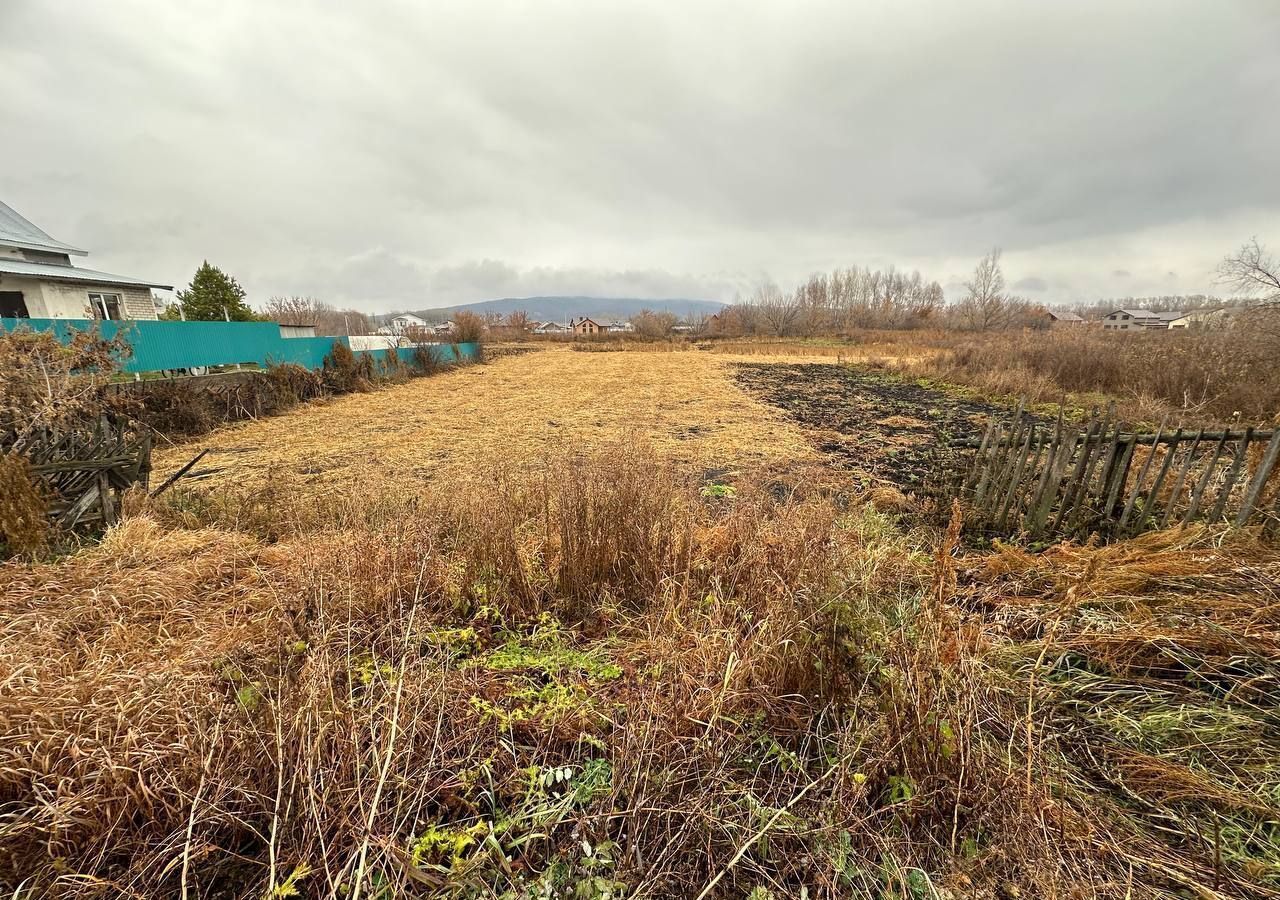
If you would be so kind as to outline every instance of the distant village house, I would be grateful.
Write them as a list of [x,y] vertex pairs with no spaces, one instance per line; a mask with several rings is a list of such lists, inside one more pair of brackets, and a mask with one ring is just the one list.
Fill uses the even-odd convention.
[[415,330],[425,330],[430,328],[429,323],[424,319],[415,315],[406,313],[392,317],[388,324],[378,331],[394,335],[402,335]]
[[586,317],[573,319],[570,326],[572,333],[576,335],[596,335],[601,333],[603,329],[600,324],[591,319]]
[[1184,317],[1183,311],[1157,311],[1142,309],[1117,309],[1103,318],[1103,327],[1107,330],[1167,330],[1172,322]]
[[1231,325],[1233,318],[1239,310],[1234,308],[1227,308],[1219,307],[1190,311],[1167,323],[1170,329],[1221,328]]
[[0,318],[51,318],[116,320],[125,319],[157,320],[157,308],[150,289],[173,290],[170,285],[78,267],[71,264],[71,256],[84,257],[88,252],[56,240],[5,204],[0,201]]
[[1085,320],[1077,314],[1068,311],[1048,309],[1046,313],[1050,327],[1073,326],[1082,326],[1086,324]]

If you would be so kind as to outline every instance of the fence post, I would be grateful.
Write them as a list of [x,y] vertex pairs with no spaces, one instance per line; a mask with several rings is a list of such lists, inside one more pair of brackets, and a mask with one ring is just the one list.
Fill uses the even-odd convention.
[[1245,431],[1238,444],[1236,452],[1223,484],[1220,488],[1217,499],[1208,518],[1212,522],[1216,522],[1223,518],[1230,495],[1242,468],[1247,455],[1247,451],[1253,435],[1253,429],[1250,425]]
[[1243,526],[1251,516],[1254,508],[1260,498],[1266,483],[1280,453],[1280,426],[1276,426],[1273,430],[1271,439],[1264,454],[1263,458],[1246,492],[1236,519],[1236,526]]

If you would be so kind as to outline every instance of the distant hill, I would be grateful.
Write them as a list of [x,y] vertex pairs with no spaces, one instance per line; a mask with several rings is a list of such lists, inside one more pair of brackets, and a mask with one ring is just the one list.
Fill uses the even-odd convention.
[[700,318],[720,311],[725,304],[717,301],[690,299],[663,299],[607,298],[580,296],[545,296],[541,297],[495,299],[449,307],[415,310],[410,312],[430,321],[446,319],[460,311],[467,311],[482,315],[496,313],[504,316],[512,312],[523,311],[534,321],[563,321],[571,317],[612,318],[626,319],[646,309],[673,313],[681,318]]

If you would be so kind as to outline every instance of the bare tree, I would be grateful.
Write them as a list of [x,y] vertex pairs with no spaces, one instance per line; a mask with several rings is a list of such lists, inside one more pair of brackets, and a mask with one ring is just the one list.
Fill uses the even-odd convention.
[[1263,339],[1273,345],[1280,340],[1280,260],[1270,255],[1256,237],[1245,243],[1235,255],[1227,257],[1220,265],[1218,270],[1219,280],[1233,286],[1238,292],[1257,301],[1258,305],[1248,312],[1250,323]]
[[1001,250],[994,247],[978,264],[970,281],[966,282],[967,295],[958,306],[960,317],[967,327],[981,331],[1007,327],[1026,303],[1017,301],[1005,294],[1005,280],[1000,266]]
[[674,314],[666,311],[658,312],[643,308],[640,313],[629,319],[637,335],[646,339],[655,340],[664,338],[670,335],[678,320]]
[[288,324],[313,324],[318,335],[327,336],[368,334],[371,329],[368,316],[360,311],[351,309],[337,309],[331,305],[312,297],[304,296],[276,296],[269,299],[264,306],[264,312],[269,319]]
[[264,307],[265,314],[272,320],[287,324],[314,324],[317,308],[324,304],[314,298],[305,296],[273,296],[266,303]]
[[1270,255],[1256,237],[1245,243],[1235,255],[1226,257],[1218,268],[1219,281],[1230,285],[1243,295],[1258,299],[1262,304],[1273,307],[1280,307],[1280,260]]
[[757,309],[762,321],[769,333],[778,336],[789,336],[793,331],[800,312],[799,306],[791,299],[787,297],[775,283],[770,280],[763,280],[756,286],[749,303]]

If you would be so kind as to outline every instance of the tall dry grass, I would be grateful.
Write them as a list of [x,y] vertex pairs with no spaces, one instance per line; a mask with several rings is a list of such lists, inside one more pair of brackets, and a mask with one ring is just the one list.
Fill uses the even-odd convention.
[[[1095,705],[1126,704],[1157,668],[1132,648],[1166,649],[1154,624],[1170,576],[1184,593],[1200,588],[1233,611],[1179,642],[1216,656],[1204,679],[1227,678],[1231,646],[1243,662],[1240,689],[1260,698],[1274,682],[1258,658],[1276,634],[1274,615],[1256,613],[1261,583],[1280,573],[1276,551],[1200,538],[1111,558],[1076,548],[1042,560],[1004,551],[981,564],[958,560],[958,519],[944,536],[908,535],[872,508],[823,494],[748,483],[712,490],[632,446],[556,462],[540,482],[497,471],[470,490],[403,499],[381,484],[321,499],[280,477],[265,498],[260,491],[184,492],[113,529],[101,546],[52,564],[3,566],[0,606],[0,879],[23,896],[754,897],[1110,896],[1175,897],[1191,883],[1206,896],[1273,896],[1264,830],[1219,841],[1231,851],[1206,868],[1202,834],[1192,837],[1160,809],[1226,809],[1179,787],[1200,758],[1166,746],[1167,795],[1142,794],[1148,812],[1134,815],[1124,793],[1100,789],[1083,744],[1070,733],[1071,695],[1058,655],[1098,653],[1115,667]],[[1193,783],[1268,782],[1273,733],[1223,748],[1212,771]],[[1266,791],[1250,789],[1252,818],[1232,815],[1232,828],[1265,821]],[[1096,609],[1110,609],[1116,639],[1094,640]]]
[[1104,395],[1119,399],[1129,416],[1153,420],[1168,412],[1187,421],[1225,421],[1237,415],[1251,422],[1269,422],[1280,413],[1280,345],[1267,335],[1253,332],[1243,324],[1236,328],[1218,331],[1191,330],[1121,334],[1089,328],[1063,328],[1044,331],[1006,332],[978,335],[935,335],[927,339],[941,351],[921,357],[907,368],[912,372],[968,385],[990,393],[1030,397],[1033,401],[1055,402],[1065,394]]

